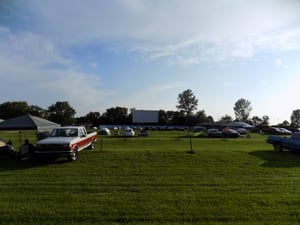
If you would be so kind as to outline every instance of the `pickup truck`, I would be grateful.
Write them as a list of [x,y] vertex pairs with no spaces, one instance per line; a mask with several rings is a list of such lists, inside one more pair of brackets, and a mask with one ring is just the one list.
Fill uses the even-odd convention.
[[283,149],[286,149],[294,151],[300,151],[300,132],[295,132],[289,137],[282,137],[271,135],[267,138],[266,142],[273,145],[275,151],[278,152],[283,151]]
[[37,147],[34,153],[37,156],[52,156],[56,157],[65,156],[67,157],[69,161],[73,161],[77,160],[78,156],[78,152],[88,147],[93,150],[94,144],[97,138],[97,132],[87,133],[85,127],[79,126],[68,126],[66,127],[54,128],[48,137],[37,142]]

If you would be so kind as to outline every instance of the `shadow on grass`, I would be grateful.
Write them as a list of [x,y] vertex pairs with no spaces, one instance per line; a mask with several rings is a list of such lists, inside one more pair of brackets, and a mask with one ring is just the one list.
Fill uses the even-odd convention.
[[47,166],[51,164],[60,164],[64,163],[69,162],[69,161],[62,158],[57,158],[45,159],[47,158],[39,159],[26,159],[28,160],[14,159],[8,158],[2,157],[4,158],[0,158],[0,173],[3,172],[10,170],[22,170],[31,168],[36,167],[42,167]]
[[300,167],[300,153],[296,152],[288,151],[279,152],[263,150],[261,151],[255,151],[248,153],[251,155],[259,158],[265,161],[262,165],[263,167],[282,168]]

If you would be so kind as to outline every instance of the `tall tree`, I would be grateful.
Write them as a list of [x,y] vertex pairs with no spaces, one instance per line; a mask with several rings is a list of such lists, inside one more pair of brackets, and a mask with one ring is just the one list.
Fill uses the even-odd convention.
[[75,120],[74,116],[76,112],[70,105],[67,101],[57,101],[56,103],[48,107],[49,119],[50,120],[59,124],[64,125],[70,125],[74,123],[75,121]]
[[249,116],[251,111],[252,111],[251,102],[248,100],[241,98],[235,103],[234,107],[234,111],[236,118],[237,121],[248,121]]
[[296,109],[295,111],[294,109],[291,115],[291,126],[294,127],[299,127],[300,125],[300,109]]
[[177,99],[178,101],[178,105],[176,106],[178,110],[183,111],[186,116],[190,116],[194,114],[192,113],[197,109],[198,103],[198,99],[195,98],[197,97],[193,94],[192,90],[188,89],[179,94]]

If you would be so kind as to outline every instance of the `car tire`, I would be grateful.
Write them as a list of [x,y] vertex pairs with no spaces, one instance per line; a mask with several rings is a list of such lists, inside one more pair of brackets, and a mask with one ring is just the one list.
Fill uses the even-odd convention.
[[277,152],[282,152],[283,150],[283,148],[280,144],[276,143],[272,146],[274,147],[274,151]]
[[71,152],[71,154],[68,158],[69,161],[76,161],[78,158],[78,151],[79,150],[75,149]]
[[90,145],[89,148],[91,150],[93,150],[95,147],[95,141],[93,140]]

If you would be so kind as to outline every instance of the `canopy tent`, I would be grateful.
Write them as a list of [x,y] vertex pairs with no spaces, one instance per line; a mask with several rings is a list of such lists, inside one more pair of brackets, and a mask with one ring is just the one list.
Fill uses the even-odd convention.
[[48,132],[49,132],[54,128],[60,126],[60,125],[51,121],[38,117],[30,115],[25,115],[13,118],[4,121],[0,123],[0,130],[36,130],[37,138],[38,139],[40,139],[42,135]]
[[0,123],[0,130],[37,130],[41,131],[55,128],[56,127],[60,126],[60,125],[51,121],[38,117],[30,115],[25,115],[13,118],[4,121]]

